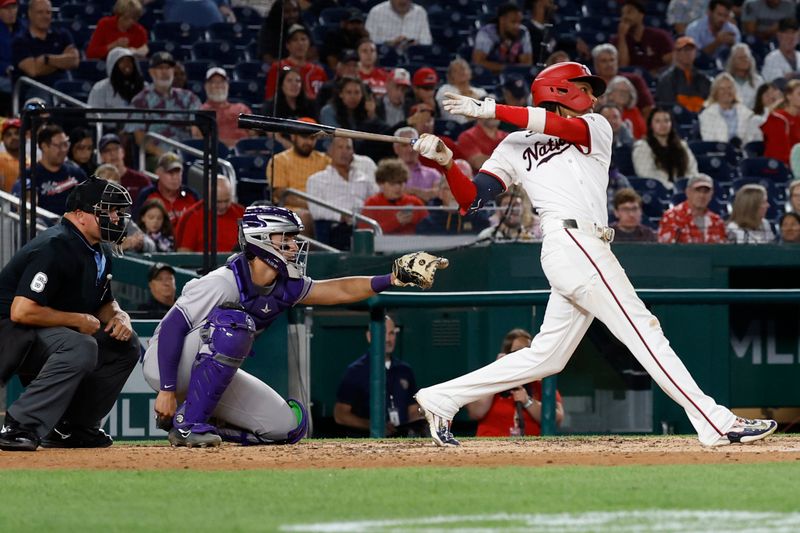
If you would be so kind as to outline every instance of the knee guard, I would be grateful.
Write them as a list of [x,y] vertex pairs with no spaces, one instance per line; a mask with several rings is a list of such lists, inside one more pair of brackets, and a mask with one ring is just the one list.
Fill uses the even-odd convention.
[[219,428],[217,432],[223,441],[241,444],[242,446],[255,445],[273,445],[294,444],[300,441],[307,434],[308,428],[308,414],[302,403],[293,399],[288,399],[287,403],[292,410],[298,420],[298,424],[296,428],[288,432],[286,438],[282,439],[272,440],[266,438],[258,434],[233,426],[223,426]]
[[251,351],[255,333],[255,325],[253,319],[237,304],[219,306],[212,310],[201,329],[200,334],[204,344],[198,354],[191,374],[185,402],[178,409],[174,418],[174,427],[181,429],[191,428],[194,433],[205,433],[216,429],[207,422],[236,372]]

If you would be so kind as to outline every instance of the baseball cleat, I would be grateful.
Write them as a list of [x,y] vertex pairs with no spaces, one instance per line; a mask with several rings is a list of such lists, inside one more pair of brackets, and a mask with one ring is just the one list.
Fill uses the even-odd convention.
[[424,415],[428,423],[432,440],[438,447],[453,447],[460,446],[460,442],[455,438],[450,430],[451,421],[443,417],[436,415],[424,407],[423,403],[418,394],[415,398],[419,406],[419,412]]
[[113,439],[101,429],[97,428],[89,428],[73,427],[67,423],[61,423],[54,427],[42,440],[40,445],[44,448],[103,448],[110,447],[113,443]]
[[9,451],[36,451],[39,445],[39,440],[35,434],[17,427],[6,425],[0,431],[0,450]]
[[169,431],[168,440],[173,447],[178,447],[183,446],[188,448],[199,447],[197,448],[216,447],[221,445],[222,441],[221,437],[213,433],[195,433],[188,429],[182,429],[174,428]]
[[720,437],[712,446],[722,446],[734,443],[744,444],[754,442],[765,438],[773,433],[777,428],[777,422],[773,420],[759,419],[748,419],[737,417],[733,426],[725,435]]

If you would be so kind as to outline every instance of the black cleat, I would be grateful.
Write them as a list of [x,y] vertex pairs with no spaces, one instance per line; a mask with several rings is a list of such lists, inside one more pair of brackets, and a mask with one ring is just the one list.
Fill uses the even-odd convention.
[[54,427],[42,440],[40,445],[44,448],[103,448],[110,447],[113,443],[113,439],[101,429],[97,428],[91,428],[75,427],[63,422]]
[[6,420],[5,424],[0,431],[0,450],[9,451],[27,451],[29,452],[36,451],[40,443],[38,436],[32,432],[21,428],[11,416],[6,413]]

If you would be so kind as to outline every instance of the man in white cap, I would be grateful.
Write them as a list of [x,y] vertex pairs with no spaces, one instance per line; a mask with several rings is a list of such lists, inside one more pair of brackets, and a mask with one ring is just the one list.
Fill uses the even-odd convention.
[[406,98],[411,86],[411,76],[408,70],[401,68],[396,68],[391,71],[386,83],[386,94],[382,96],[382,100],[385,113],[385,120],[386,124],[396,124],[405,121],[406,117]]
[[[251,133],[238,127],[238,114],[252,114],[251,108],[242,103],[233,103],[228,100],[229,90],[229,78],[225,69],[218,67],[212,67],[207,70],[205,78],[205,86],[206,100],[200,109],[207,110],[213,110],[216,114],[216,118],[218,126],[218,139],[231,149],[239,139],[251,136]],[[202,137],[198,128],[193,128],[193,135],[197,138]]]

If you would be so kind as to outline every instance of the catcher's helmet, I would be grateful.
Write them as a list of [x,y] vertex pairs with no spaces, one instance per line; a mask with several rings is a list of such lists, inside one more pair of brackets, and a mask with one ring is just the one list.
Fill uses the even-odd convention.
[[582,81],[589,83],[592,87],[594,96],[598,97],[605,92],[606,84],[603,79],[592,74],[588,67],[576,62],[562,62],[547,67],[538,74],[530,87],[534,105],[538,106],[545,102],[554,102],[579,112],[586,112],[593,106],[591,98],[580,90],[573,82]]
[[[127,225],[131,217],[129,210],[132,204],[131,196],[127,190],[119,184],[93,176],[73,188],[66,201],[66,210],[70,212],[79,209],[84,212],[92,214],[97,218],[101,233],[101,240],[113,244],[120,244],[125,238]],[[112,215],[112,211],[116,213],[116,217]]]
[[[239,243],[242,250],[251,255],[257,257],[283,274],[292,277],[298,277],[304,275],[308,241],[294,241],[298,249],[293,249],[286,236],[295,237],[305,228],[298,215],[286,208],[275,206],[251,206],[246,208],[245,213],[239,223]],[[275,234],[280,234],[282,238],[279,244],[273,243],[271,236]]]

